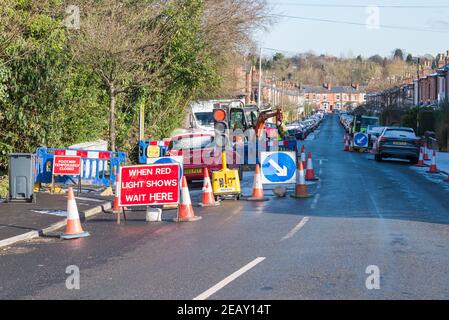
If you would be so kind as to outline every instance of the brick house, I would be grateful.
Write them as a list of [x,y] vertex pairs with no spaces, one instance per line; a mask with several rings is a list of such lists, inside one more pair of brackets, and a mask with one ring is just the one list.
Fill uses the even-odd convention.
[[330,82],[321,86],[303,86],[305,97],[305,103],[313,106],[317,109],[325,110],[327,112],[331,112],[334,110],[342,110],[353,109],[364,103],[365,103],[366,95],[365,88],[360,86],[357,84],[349,86],[333,86]]

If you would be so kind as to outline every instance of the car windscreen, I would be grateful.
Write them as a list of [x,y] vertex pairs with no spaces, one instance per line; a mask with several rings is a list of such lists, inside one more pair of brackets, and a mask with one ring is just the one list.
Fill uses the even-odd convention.
[[196,112],[195,115],[199,125],[206,126],[213,126],[214,123],[213,114],[212,112]]
[[203,149],[209,147],[213,147],[214,136],[205,135],[203,136],[187,136],[177,137],[173,138],[171,142],[170,141],[169,149],[171,150],[175,150],[198,149]]
[[412,131],[407,130],[391,129],[387,129],[384,134],[384,137],[391,138],[401,138],[416,139],[416,136],[414,132]]

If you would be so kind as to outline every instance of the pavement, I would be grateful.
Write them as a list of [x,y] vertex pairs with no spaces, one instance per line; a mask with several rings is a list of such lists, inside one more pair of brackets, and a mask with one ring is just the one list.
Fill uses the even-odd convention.
[[[386,160],[378,164],[366,154],[342,152],[343,131],[336,116],[327,116],[315,139],[300,143],[313,153],[315,173],[321,180],[308,185],[313,197],[302,199],[270,197],[267,202],[224,201],[221,206],[212,208],[194,207],[195,214],[203,217],[200,221],[187,223],[168,222],[168,218],[176,214],[174,210],[163,211],[163,223],[146,223],[144,210],[129,213],[127,222],[117,225],[112,215],[99,214],[86,221],[82,227],[91,233],[90,237],[65,242],[56,238],[41,238],[15,244],[0,251],[0,299],[171,299],[175,300],[208,299],[232,300],[239,299],[449,299],[449,191],[405,162]],[[80,288],[72,290],[66,287],[68,266],[77,266],[80,272]],[[379,270],[379,287],[368,286],[371,270]],[[191,185],[192,203],[199,202],[200,186]],[[252,184],[251,173],[244,176],[245,189]]]
[[[437,168],[445,174],[445,175],[449,175],[449,152],[441,152],[437,151],[436,154],[436,160]],[[428,165],[430,166],[433,153],[433,151],[429,150],[428,151],[428,155],[430,159],[430,160],[424,162]]]
[[[67,202],[67,195],[43,193],[36,193],[36,203],[6,202],[0,203],[0,247],[7,246],[19,241],[27,240],[52,232],[61,228],[65,225]],[[76,199],[81,221],[110,207],[111,198],[103,197],[89,193],[81,193]]]

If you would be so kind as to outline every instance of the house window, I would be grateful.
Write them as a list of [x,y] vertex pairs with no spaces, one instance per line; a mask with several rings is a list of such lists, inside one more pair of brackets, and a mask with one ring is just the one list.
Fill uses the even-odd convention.
[[337,101],[338,100],[340,100],[340,95],[338,93],[336,96]]

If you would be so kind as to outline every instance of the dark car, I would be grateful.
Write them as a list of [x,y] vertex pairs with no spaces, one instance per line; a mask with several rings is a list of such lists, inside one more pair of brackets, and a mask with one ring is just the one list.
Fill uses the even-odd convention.
[[416,136],[414,131],[412,128],[396,127],[386,127],[379,137],[377,149],[375,156],[375,161],[381,161],[385,158],[395,158],[409,160],[414,164],[418,163],[421,144],[421,140]]

